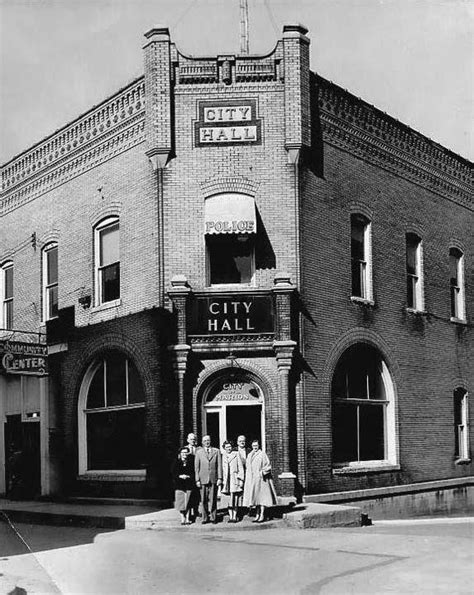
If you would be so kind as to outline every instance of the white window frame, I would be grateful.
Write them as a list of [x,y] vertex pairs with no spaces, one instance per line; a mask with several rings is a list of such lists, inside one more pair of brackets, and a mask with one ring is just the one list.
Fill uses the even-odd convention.
[[104,363],[104,397],[106,400],[106,381],[107,377],[106,368],[106,357],[100,357],[91,364],[85,374],[80,389],[78,401],[78,471],[80,476],[89,473],[103,475],[125,475],[131,473],[142,473],[142,470],[88,470],[87,449],[87,415],[91,415],[107,411],[128,410],[132,409],[145,408],[145,402],[129,404],[129,387],[128,372],[129,358],[126,356],[126,398],[127,404],[100,408],[87,409],[87,399],[91,382],[99,367]]
[[[6,275],[7,270],[12,269],[14,276],[13,261],[8,261],[3,263],[1,267],[0,290],[0,302],[1,306],[0,313],[0,327],[1,329],[12,330],[14,325],[13,322],[14,293],[12,291],[12,297],[7,299],[6,294]],[[11,306],[11,329],[10,327],[7,329],[7,309]]]
[[[120,222],[119,217],[115,216],[113,217],[109,217],[100,222],[94,229],[94,275],[95,295],[94,306],[100,306],[104,304],[113,305],[120,302],[120,285],[119,288],[119,296],[112,300],[104,301],[103,298],[102,275],[102,268],[100,264],[100,241],[102,232],[108,228],[114,226],[118,226],[119,244],[120,246]],[[120,270],[120,257],[118,261]]]
[[373,303],[373,275],[372,252],[372,222],[367,216],[361,213],[351,213],[350,224],[350,238],[352,243],[352,217],[358,217],[364,220],[363,241],[363,256],[364,260],[358,261],[359,263],[361,290],[362,295],[358,296],[353,294],[353,288],[352,265],[354,259],[352,255],[352,245],[351,246],[351,298],[355,301],[364,301],[369,303]]
[[409,237],[416,241],[415,252],[415,274],[410,274],[407,269],[406,272],[407,278],[411,278],[413,304],[409,307],[408,302],[408,294],[407,297],[407,308],[414,311],[424,311],[424,286],[423,263],[423,246],[422,239],[417,234],[409,233],[406,236],[406,257],[408,254]]
[[[450,280],[450,302],[451,320],[456,321],[460,320],[464,322],[466,318],[465,305],[465,294],[464,271],[464,253],[456,247],[451,247],[449,254],[449,259],[454,258],[456,259],[456,265],[457,283],[456,285],[452,285]],[[453,313],[452,306],[453,301],[454,303],[454,311]]]
[[[382,406],[384,410],[384,458],[372,460],[338,462],[333,464],[333,472],[342,474],[380,468],[380,469],[393,468],[399,466],[398,455],[398,442],[397,433],[395,389],[391,374],[386,363],[381,354],[379,354],[381,365],[381,377],[385,393],[385,399],[381,400],[379,399],[373,400],[374,405]],[[344,398],[335,398],[332,402],[350,403],[357,405],[371,406],[370,399]]]
[[58,250],[58,245],[56,241],[45,246],[42,251],[42,306],[43,304],[42,312],[42,316],[43,323],[58,316],[49,316],[50,305],[49,296],[49,291],[51,288],[59,286],[59,267],[58,270],[58,279],[56,283],[48,284],[47,280],[48,278],[48,260],[47,256],[50,251],[55,249]]
[[[460,402],[459,405],[460,409],[459,422],[455,427],[455,435],[457,442],[457,447],[456,460],[467,461],[465,460],[470,460],[470,451],[469,446],[470,442],[469,437],[469,414],[468,391],[461,388],[459,388],[454,391],[455,424],[457,420],[456,410],[458,398]],[[460,397],[455,394],[459,391],[463,394]]]

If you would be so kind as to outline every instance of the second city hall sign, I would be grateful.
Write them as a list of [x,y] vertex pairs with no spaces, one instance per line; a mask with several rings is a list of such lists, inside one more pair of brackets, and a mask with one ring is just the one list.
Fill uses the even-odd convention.
[[198,119],[194,124],[195,146],[220,145],[251,144],[261,144],[261,121],[256,116],[256,99],[244,99],[242,100],[210,101],[202,101],[198,103]]

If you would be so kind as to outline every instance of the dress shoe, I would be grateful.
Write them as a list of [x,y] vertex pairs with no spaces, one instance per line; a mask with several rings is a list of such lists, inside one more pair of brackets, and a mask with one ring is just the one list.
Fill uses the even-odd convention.
[[203,520],[201,523],[202,525],[207,524],[211,523],[210,522],[210,521],[206,519],[207,520]]

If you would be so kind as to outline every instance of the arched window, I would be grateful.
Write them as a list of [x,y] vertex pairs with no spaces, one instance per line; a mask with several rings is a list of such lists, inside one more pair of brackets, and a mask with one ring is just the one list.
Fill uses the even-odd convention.
[[457,248],[451,248],[449,254],[450,269],[451,317],[456,320],[465,320],[464,276],[464,254]]
[[422,311],[424,307],[423,300],[423,278],[422,255],[422,242],[420,237],[412,233],[406,233],[406,258],[407,292],[407,307],[414,310]]
[[42,253],[42,281],[43,285],[42,292],[43,316],[43,321],[47,321],[58,316],[58,247],[57,243],[51,243],[44,247]]
[[120,298],[120,257],[119,234],[119,221],[118,217],[111,217],[106,219],[96,226],[94,235],[95,247],[95,304],[99,305],[112,302]]
[[351,259],[352,297],[359,298],[369,301],[373,300],[372,277],[372,259],[371,236],[371,224],[369,219],[363,215],[359,214],[351,214]]
[[466,460],[470,459],[469,444],[469,429],[468,398],[468,394],[466,390],[462,388],[457,388],[453,394],[454,418],[455,448],[455,459],[460,460]]
[[130,470],[143,468],[145,461],[145,443],[144,439],[145,427],[145,396],[139,375],[133,362],[120,352],[111,350],[93,364],[86,374],[82,385],[79,403],[79,462],[80,472],[91,470]]
[[252,196],[241,194],[226,193],[209,197],[205,200],[205,237],[207,253],[207,277],[208,285],[223,285],[236,284],[249,285],[253,283],[255,271],[255,238],[257,230],[255,201]]
[[1,265],[0,274],[0,300],[1,304],[0,319],[0,329],[13,329],[13,262],[9,261]]
[[333,416],[333,462],[337,465],[361,464],[373,461],[396,463],[394,400],[394,393],[392,381],[387,367],[379,352],[373,347],[367,344],[355,344],[345,351],[335,369],[332,384]]

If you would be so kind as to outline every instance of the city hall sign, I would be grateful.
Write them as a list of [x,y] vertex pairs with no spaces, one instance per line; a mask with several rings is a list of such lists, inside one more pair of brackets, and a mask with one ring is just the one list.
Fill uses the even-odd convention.
[[247,100],[207,101],[198,102],[198,120],[194,122],[195,146],[221,145],[254,144],[261,144],[261,121],[256,116],[256,99]]
[[241,295],[237,297],[212,296],[198,296],[194,299],[192,321],[192,335],[232,335],[259,333],[268,333],[273,332],[273,301],[271,296]]

